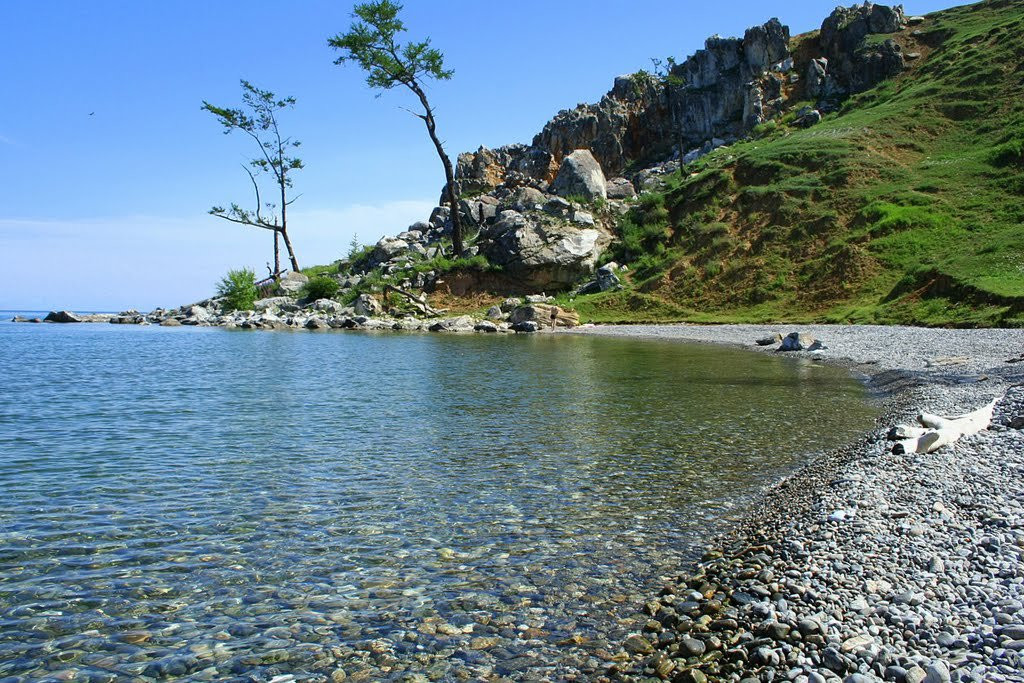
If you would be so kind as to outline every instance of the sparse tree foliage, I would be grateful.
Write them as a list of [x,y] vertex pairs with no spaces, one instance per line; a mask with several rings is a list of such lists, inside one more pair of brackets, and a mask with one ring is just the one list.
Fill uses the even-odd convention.
[[417,96],[423,113],[411,112],[423,121],[444,167],[447,185],[446,189],[453,227],[453,244],[456,257],[463,252],[463,233],[453,166],[437,134],[434,111],[425,93],[424,83],[426,79],[449,80],[455,72],[444,68],[444,55],[438,50],[431,47],[429,38],[419,42],[399,43],[397,37],[407,29],[399,16],[403,6],[390,0],[380,0],[354,6],[354,21],[347,33],[336,35],[328,40],[328,44],[342,53],[334,62],[339,65],[355,61],[367,74],[367,85],[382,90],[388,90],[402,85]]
[[[202,109],[213,114],[224,128],[224,133],[229,134],[237,130],[246,134],[259,146],[260,154],[242,166],[252,181],[255,197],[255,208],[250,211],[233,202],[228,209],[217,205],[209,210],[210,214],[231,222],[271,230],[274,234],[274,275],[280,274],[279,238],[284,240],[292,270],[299,271],[299,265],[287,231],[287,209],[298,197],[288,199],[288,192],[292,187],[291,171],[303,168],[302,160],[292,155],[301,143],[289,137],[282,137],[277,120],[277,112],[294,106],[296,100],[292,97],[278,98],[274,93],[259,89],[246,80],[241,80],[243,108],[224,108],[204,101]],[[262,201],[258,176],[267,174],[272,177],[276,186],[277,201]]]

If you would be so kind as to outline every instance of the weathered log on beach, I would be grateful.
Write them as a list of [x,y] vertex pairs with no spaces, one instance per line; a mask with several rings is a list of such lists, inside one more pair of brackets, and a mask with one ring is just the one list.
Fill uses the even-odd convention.
[[890,438],[901,439],[893,447],[893,453],[931,453],[942,447],[953,443],[962,437],[972,435],[990,427],[995,406],[999,402],[998,398],[980,409],[959,416],[943,417],[926,413],[919,414],[917,420],[923,427],[896,426],[890,433]]

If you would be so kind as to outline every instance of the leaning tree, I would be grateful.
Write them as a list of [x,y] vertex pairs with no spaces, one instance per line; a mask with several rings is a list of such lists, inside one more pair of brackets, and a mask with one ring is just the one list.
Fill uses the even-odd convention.
[[[280,259],[279,238],[284,240],[292,270],[299,271],[299,265],[287,231],[287,209],[298,197],[289,199],[288,193],[292,186],[290,172],[303,168],[302,160],[290,155],[302,143],[289,137],[282,137],[277,120],[277,112],[294,106],[296,100],[292,97],[278,98],[273,92],[261,90],[246,80],[241,80],[243,108],[218,107],[204,100],[202,109],[213,114],[224,128],[224,133],[229,134],[237,130],[249,136],[259,148],[259,155],[242,165],[252,183],[255,196],[255,207],[251,211],[233,203],[226,209],[220,206],[211,207],[209,213],[219,218],[238,224],[270,230],[274,235],[274,278],[280,274]],[[279,203],[262,201],[258,176],[267,174],[272,177]]]
[[389,0],[357,4],[352,15],[355,20],[347,33],[336,35],[328,40],[328,44],[342,53],[334,62],[340,65],[350,61],[356,63],[367,72],[367,84],[382,91],[403,85],[418,98],[423,113],[411,112],[423,121],[443,165],[446,178],[446,192],[451,214],[453,245],[456,256],[461,255],[463,248],[463,233],[453,166],[437,134],[434,110],[426,96],[424,84],[425,79],[449,80],[455,72],[444,68],[444,55],[438,50],[431,47],[429,38],[419,42],[399,43],[396,37],[407,30],[399,15],[403,6]]

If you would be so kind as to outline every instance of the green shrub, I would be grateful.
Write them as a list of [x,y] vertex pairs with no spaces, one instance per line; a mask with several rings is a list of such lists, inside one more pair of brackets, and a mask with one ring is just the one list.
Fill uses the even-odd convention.
[[338,281],[330,277],[318,276],[312,278],[302,287],[302,297],[309,300],[330,299],[337,295],[340,288]]
[[254,270],[244,268],[236,270],[229,270],[227,274],[217,285],[217,294],[224,298],[224,306],[230,310],[252,310],[254,303],[258,296],[258,291],[255,284],[256,280]]
[[990,152],[989,159],[990,163],[997,167],[1004,167],[1012,165],[1024,165],[1024,140],[1020,139],[1016,139],[1002,144],[996,147]]
[[880,236],[916,228],[937,228],[942,226],[943,220],[924,206],[903,206],[881,201],[874,201],[861,211],[861,216],[871,224],[870,233],[875,236]]

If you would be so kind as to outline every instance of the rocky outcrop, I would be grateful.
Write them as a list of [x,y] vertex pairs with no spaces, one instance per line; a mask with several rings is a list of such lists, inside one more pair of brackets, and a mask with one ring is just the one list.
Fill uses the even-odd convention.
[[108,323],[114,316],[111,314],[80,314],[65,310],[63,311],[51,311],[43,320],[44,322],[61,323],[87,323],[91,322]]
[[617,174],[624,170],[629,160],[661,157],[671,148],[672,138],[664,91],[658,79],[643,71],[636,74],[616,77],[612,89],[596,104],[582,104],[573,109],[559,112],[533,140],[532,147],[548,153],[556,164],[577,149],[589,149],[606,173]]
[[279,283],[280,290],[286,294],[296,294],[300,292],[305,285],[309,282],[309,278],[301,273],[291,271],[287,271],[280,276]]
[[846,95],[863,91],[890,77],[897,75],[906,67],[901,47],[894,40],[868,40],[872,36],[895,33],[908,25],[902,6],[891,7],[867,2],[853,7],[837,7],[823,23],[818,40],[823,57],[813,60],[808,67],[808,93],[815,97],[835,100]]
[[[657,76],[643,72],[616,78],[611,90],[595,104],[583,104],[557,113],[529,145],[513,145],[493,150],[483,148],[460,156],[456,175],[463,193],[489,192],[500,187],[532,186],[542,190],[555,179],[561,160],[580,149],[589,150],[607,176],[618,176],[631,166],[652,164],[673,157],[688,163],[717,147],[746,135],[755,126],[783,114],[787,101],[800,100],[806,95],[828,104],[865,89],[903,70],[905,58],[897,42],[869,38],[900,30],[907,22],[902,9],[869,3],[835,10],[824,22],[817,45],[802,53],[800,64],[790,50],[790,30],[776,18],[747,30],[741,38],[709,37],[701,50],[679,63],[671,63],[667,73]],[[629,178],[639,190],[643,188],[635,176]]]
[[524,214],[510,210],[501,213],[497,222],[481,233],[481,251],[491,263],[501,267],[506,275],[517,280],[524,289],[530,291],[567,289],[593,272],[600,254],[612,240],[608,233],[595,227],[579,227],[543,213]]
[[510,314],[508,319],[514,328],[528,322],[534,322],[541,329],[553,329],[558,327],[569,328],[579,326],[579,317],[577,313],[553,305],[541,303],[533,303],[515,308]]
[[713,138],[734,138],[780,112],[782,107],[783,73],[793,66],[789,51],[789,29],[775,18],[763,25],[747,29],[743,39],[713,36],[705,41],[705,47],[671,70],[667,94],[668,105],[672,116],[672,126],[681,140],[689,146],[697,146]]

